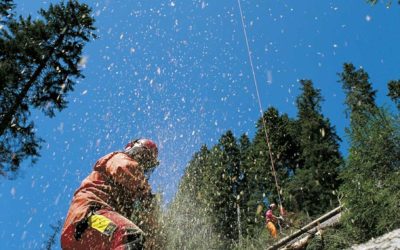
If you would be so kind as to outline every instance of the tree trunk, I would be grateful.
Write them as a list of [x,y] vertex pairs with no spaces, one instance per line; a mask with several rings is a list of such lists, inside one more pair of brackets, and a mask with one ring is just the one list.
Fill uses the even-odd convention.
[[[307,236],[313,236],[311,235],[316,233],[321,223],[326,222],[335,216],[338,216],[334,218],[336,219],[328,223],[325,223],[325,225],[320,227],[321,228],[330,226],[334,224],[338,221],[342,207],[343,206],[340,206],[323,215],[317,219],[308,224],[292,234],[288,236],[283,238],[278,242],[272,246],[268,248],[268,250],[272,250],[281,248],[282,247],[287,246],[292,241],[301,236],[302,235],[307,234],[309,234],[305,237],[309,238],[313,238],[312,237],[307,237]],[[294,243],[297,241],[293,242]]]
[[2,115],[3,116],[0,124],[0,135],[3,135],[5,131],[10,124],[12,120],[14,115],[17,111],[22,102],[27,95],[29,90],[33,85],[42,72],[43,71],[54,52],[57,47],[60,46],[65,36],[65,31],[66,33],[67,28],[64,28],[60,35],[54,44],[49,53],[39,65],[28,81],[24,86],[22,90],[16,98],[14,103],[12,107],[10,108],[6,114]]

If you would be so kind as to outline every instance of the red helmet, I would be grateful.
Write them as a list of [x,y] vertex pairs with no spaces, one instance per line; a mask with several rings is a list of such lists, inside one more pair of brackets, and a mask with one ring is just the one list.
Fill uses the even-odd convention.
[[145,170],[149,170],[152,169],[158,165],[158,159],[157,161],[158,154],[158,150],[157,146],[152,140],[148,139],[137,139],[128,143],[125,147],[124,152],[144,166]]

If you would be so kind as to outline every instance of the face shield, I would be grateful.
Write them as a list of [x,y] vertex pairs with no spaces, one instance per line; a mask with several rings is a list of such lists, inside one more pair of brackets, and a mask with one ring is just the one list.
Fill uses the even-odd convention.
[[148,139],[139,139],[131,142],[125,147],[125,151],[128,155],[134,159],[142,166],[144,170],[146,175],[150,175],[159,164],[158,157],[158,150],[156,144],[152,141]]

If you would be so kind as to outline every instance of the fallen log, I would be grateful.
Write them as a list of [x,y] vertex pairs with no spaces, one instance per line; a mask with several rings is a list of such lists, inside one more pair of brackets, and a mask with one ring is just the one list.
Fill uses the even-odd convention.
[[304,249],[304,247],[308,244],[309,240],[313,238],[314,236],[319,235],[322,237],[323,234],[323,230],[326,228],[331,227],[339,223],[339,222],[341,214],[341,213],[337,214],[313,228],[308,231],[307,232],[307,233],[300,236],[289,242],[283,249],[290,250]]
[[[268,248],[268,250],[273,250],[278,249],[287,245],[293,243],[293,241],[297,241],[296,239],[305,234],[309,234],[306,236],[311,236],[317,232],[318,228],[318,226],[321,227],[322,223],[325,222],[334,216],[334,220],[331,221],[334,222],[338,221],[340,216],[340,212],[342,208],[342,206],[340,206],[336,208],[316,219],[292,234],[281,239],[280,241],[273,245]],[[324,227],[331,226],[332,223],[325,223]]]

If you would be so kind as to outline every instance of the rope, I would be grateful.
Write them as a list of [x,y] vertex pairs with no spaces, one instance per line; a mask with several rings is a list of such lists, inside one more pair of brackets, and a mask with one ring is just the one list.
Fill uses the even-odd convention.
[[241,5],[240,0],[237,0],[239,8],[241,19],[242,26],[246,44],[249,60],[252,72],[253,80],[255,87],[259,106],[259,110],[261,115],[264,129],[265,136],[268,147],[268,150],[270,158],[271,163],[271,167],[275,182],[276,189],[277,191],[279,204],[282,209],[282,204],[278,182],[277,175],[275,169],[274,158],[273,160],[272,150],[268,133],[266,123],[266,121],[263,114],[263,110],[260,97],[256,75],[251,54],[252,54],[250,48],[246,29]]

